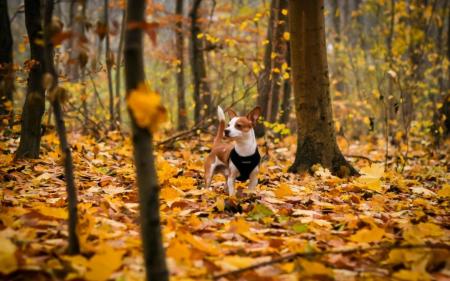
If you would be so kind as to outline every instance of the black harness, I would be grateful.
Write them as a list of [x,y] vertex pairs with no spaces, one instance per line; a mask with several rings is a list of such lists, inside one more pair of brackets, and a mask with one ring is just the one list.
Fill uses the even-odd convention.
[[230,158],[232,162],[237,168],[240,174],[236,179],[240,181],[244,181],[248,180],[251,173],[255,168],[259,165],[261,157],[257,148],[256,149],[255,153],[249,156],[244,157],[239,155],[234,148],[233,148],[230,154]]

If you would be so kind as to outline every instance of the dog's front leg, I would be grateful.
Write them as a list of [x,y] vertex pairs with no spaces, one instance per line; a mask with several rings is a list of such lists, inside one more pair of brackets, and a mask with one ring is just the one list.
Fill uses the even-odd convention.
[[228,191],[229,196],[233,196],[235,195],[234,184],[235,179],[234,175],[230,175],[227,179],[227,183]]
[[257,166],[251,173],[249,177],[250,182],[249,183],[249,189],[252,191],[254,191],[258,183],[258,177],[259,169]]
[[234,196],[235,194],[234,184],[236,177],[240,176],[239,175],[239,172],[236,166],[231,162],[230,161],[229,168],[229,174],[227,179],[227,183],[228,191],[229,196]]

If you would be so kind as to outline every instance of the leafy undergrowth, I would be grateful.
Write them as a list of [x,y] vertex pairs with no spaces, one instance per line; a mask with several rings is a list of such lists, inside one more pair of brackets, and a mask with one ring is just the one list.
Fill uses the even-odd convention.
[[[446,280],[450,279],[449,244],[449,200],[450,196],[448,150],[430,151],[418,144],[410,149],[408,161],[402,173],[397,172],[393,164],[387,172],[383,172],[384,145],[374,139],[344,147],[345,154],[362,155],[376,161],[370,165],[366,159],[355,158],[353,163],[362,173],[361,178],[341,179],[331,176],[327,170],[315,166],[315,175],[293,175],[286,172],[294,153],[294,139],[289,137],[269,149],[270,159],[263,163],[257,192],[249,193],[242,184],[236,198],[227,198],[223,188],[223,179],[220,175],[215,178],[212,190],[202,189],[203,161],[212,139],[208,136],[201,136],[194,140],[178,142],[175,149],[158,150],[158,173],[161,186],[161,215],[168,265],[173,280],[205,280],[216,278],[221,274],[294,253],[309,253],[313,254],[218,278],[222,280],[297,280],[301,278],[316,280],[387,280]],[[72,146],[79,203],[79,232],[82,254],[77,256],[66,256],[67,229],[65,221],[67,217],[65,185],[56,135],[50,134],[43,136],[41,160],[12,162],[12,155],[17,145],[17,139],[3,138],[0,144],[0,199],[0,271],[6,279],[21,280],[71,279],[76,280],[144,280],[143,263],[139,230],[138,204],[130,141],[116,133],[110,133],[107,139],[99,142],[82,135],[72,134],[70,140]],[[435,245],[408,249],[397,246],[404,245]],[[371,247],[379,249],[344,252],[360,247]],[[332,250],[334,253],[319,255],[313,253]]]

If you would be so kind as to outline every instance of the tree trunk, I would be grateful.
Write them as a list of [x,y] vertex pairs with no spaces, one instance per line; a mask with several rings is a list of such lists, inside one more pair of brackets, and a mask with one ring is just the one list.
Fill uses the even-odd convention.
[[[132,138],[134,150],[134,159],[136,167],[137,179],[137,183],[139,191],[140,209],[141,231],[143,243],[143,248],[147,280],[153,280],[164,281],[169,279],[169,276],[165,261],[165,256],[161,232],[159,208],[159,188],[154,161],[152,135],[147,129],[138,127],[132,113],[129,111],[132,127]],[[124,52],[126,84],[127,95],[145,81],[143,58],[142,35],[142,29],[138,28],[127,28],[125,36],[125,47]],[[144,22],[145,4],[145,0],[137,0],[133,1],[127,1],[127,26],[133,23],[137,23]]]
[[[450,64],[447,69],[447,74],[448,76],[445,89],[446,89],[442,107],[441,110],[441,116],[443,116],[444,122],[443,127],[444,125],[444,136],[446,137],[450,137],[450,95],[449,91],[450,87]],[[447,60],[450,61],[450,9],[448,9],[447,20],[447,53],[446,51]]]
[[126,11],[124,8],[122,16],[121,32],[120,35],[118,52],[117,56],[116,69],[116,88],[115,92],[116,98],[116,106],[117,124],[121,124],[122,120],[121,113],[121,97],[120,93],[121,83],[121,70],[122,58],[124,43],[124,39],[126,27]]
[[[278,5],[278,0],[271,0],[270,13],[268,23],[266,39],[267,42],[264,53],[264,60],[263,58],[264,69],[260,73],[258,77],[257,85],[258,93],[257,103],[261,108],[261,116],[266,120],[268,120],[267,112],[268,104],[268,98],[271,87],[270,77],[272,70],[272,61],[271,57],[273,46],[272,36],[273,32],[276,14],[276,9]],[[257,137],[261,137],[265,134],[265,129],[263,123],[258,122],[255,127],[255,133]]]
[[190,14],[191,22],[191,64],[194,89],[194,101],[195,103],[194,116],[196,124],[210,112],[212,107],[211,102],[211,95],[209,85],[207,80],[204,53],[204,42],[203,37],[199,38],[201,33],[201,24],[198,20],[198,11],[201,4],[202,0],[194,0]]
[[42,45],[35,43],[43,40],[42,25],[41,26],[40,0],[25,0],[25,19],[30,47],[30,60],[35,61],[30,70],[27,83],[27,94],[22,113],[21,122],[21,134],[19,146],[15,156],[16,159],[27,158],[38,158],[40,145],[41,133],[41,127],[42,117],[45,110],[45,95],[42,83],[44,50]]
[[269,97],[267,107],[267,115],[266,119],[272,123],[276,122],[279,109],[280,92],[282,81],[281,71],[282,65],[285,62],[286,46],[283,36],[284,30],[285,32],[287,21],[286,23],[287,17],[281,12],[285,9],[287,9],[287,0],[278,0],[278,5],[276,13],[276,18],[274,24],[274,31],[272,41],[273,48],[273,52],[276,56],[272,60],[271,70],[272,74],[270,81],[271,86],[270,87]]
[[[291,79],[286,79],[285,81],[284,79],[283,92],[283,98],[281,106],[281,112],[280,116],[279,123],[288,125],[289,121],[289,117],[291,110],[291,91],[292,93]],[[290,53],[290,45],[287,41],[286,62],[288,64],[288,68],[289,70],[291,66]],[[285,71],[291,76],[291,72],[288,70]]]
[[115,127],[114,102],[114,96],[112,82],[111,70],[114,59],[113,54],[110,49],[109,25],[108,5],[109,0],[104,0],[104,10],[105,36],[105,58],[107,73],[107,77],[109,96],[110,129],[114,131]]
[[51,40],[54,35],[52,32],[52,17],[54,4],[53,0],[45,0],[44,27],[44,65],[46,74],[51,78],[48,82],[44,82],[47,92],[50,93],[51,102],[54,112],[54,118],[60,144],[60,147],[64,164],[65,179],[67,188],[68,211],[69,215],[68,222],[68,231],[69,235],[68,240],[68,254],[80,254],[80,249],[77,233],[77,193],[75,185],[73,170],[73,165],[71,151],[67,141],[66,131],[60,102],[63,98],[64,92],[62,88],[57,87],[58,81],[58,76],[55,70],[54,63],[54,47]]
[[338,146],[336,141],[330,94],[326,50],[323,0],[307,1],[289,0],[289,26],[291,37],[291,51],[292,79],[295,98],[295,106],[297,118],[297,133],[298,137],[295,161],[289,169],[290,172],[301,172],[309,170],[313,164],[319,164],[328,169],[333,173],[341,176],[357,174],[356,170],[345,160]]
[[185,91],[184,68],[184,47],[183,24],[183,8],[184,0],[176,0],[176,15],[178,16],[175,29],[176,45],[176,55],[179,62],[177,74],[176,78],[177,80],[177,87],[178,109],[178,130],[187,130],[187,116],[185,96]]
[[3,120],[9,119],[9,123],[12,124],[13,118],[13,100],[14,82],[13,59],[13,40],[11,32],[8,10],[7,0],[0,0],[0,24],[2,32],[0,32],[0,115]]

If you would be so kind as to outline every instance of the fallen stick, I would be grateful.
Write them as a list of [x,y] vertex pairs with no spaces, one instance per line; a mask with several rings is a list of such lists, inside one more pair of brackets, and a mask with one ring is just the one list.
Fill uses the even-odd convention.
[[237,275],[247,271],[253,270],[262,267],[283,262],[286,262],[297,258],[304,257],[314,257],[326,255],[331,254],[347,254],[359,252],[364,252],[374,250],[402,249],[416,249],[420,248],[437,249],[443,249],[450,250],[450,244],[407,244],[403,245],[391,245],[383,246],[361,247],[339,250],[334,250],[315,252],[304,252],[291,254],[277,258],[273,259],[269,261],[259,263],[246,267],[240,269],[227,272],[213,276],[213,280],[217,280],[224,277]]

